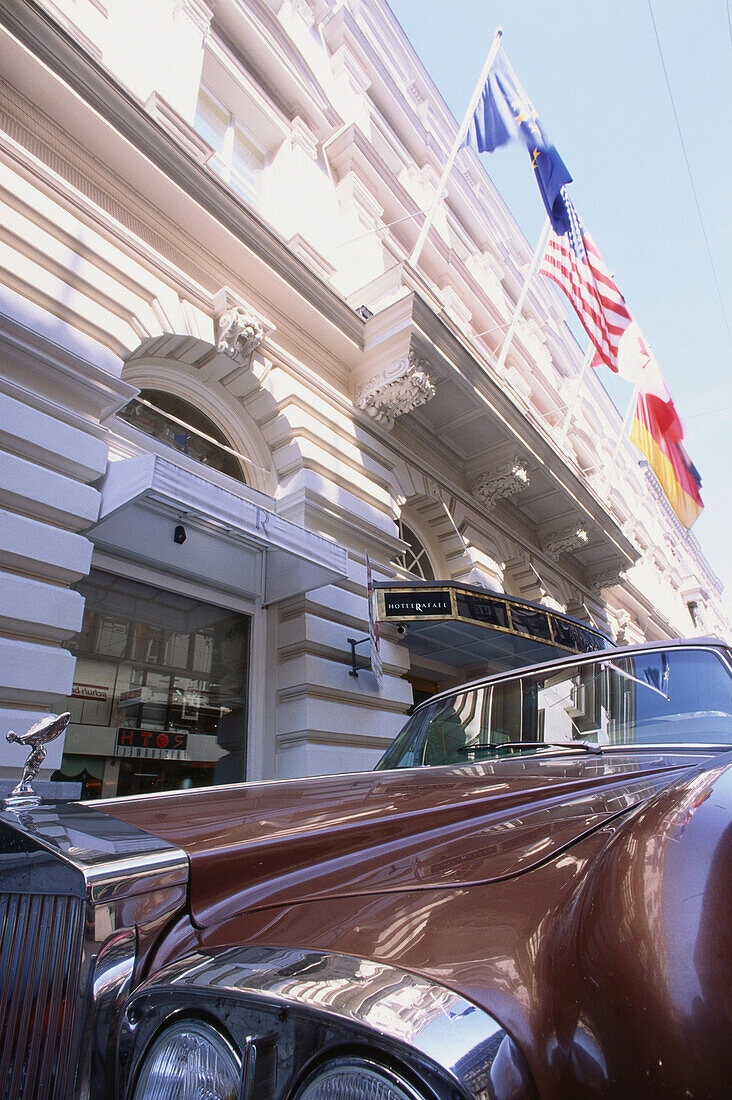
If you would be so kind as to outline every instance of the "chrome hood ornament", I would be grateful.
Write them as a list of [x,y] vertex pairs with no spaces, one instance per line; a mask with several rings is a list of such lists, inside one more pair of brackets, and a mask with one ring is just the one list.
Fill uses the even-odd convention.
[[30,748],[30,754],[26,761],[21,780],[4,801],[5,809],[18,809],[40,804],[40,796],[36,795],[31,785],[37,774],[47,754],[46,745],[61,735],[65,730],[71,719],[69,711],[59,715],[47,714],[23,734],[17,734],[12,731],[7,733],[7,742],[16,742]]

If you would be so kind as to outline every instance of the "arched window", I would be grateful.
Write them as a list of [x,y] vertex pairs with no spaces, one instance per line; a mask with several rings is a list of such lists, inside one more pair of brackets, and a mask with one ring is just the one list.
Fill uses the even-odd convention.
[[435,580],[435,574],[425,546],[413,529],[406,524],[400,515],[398,523],[398,535],[407,544],[407,548],[403,554],[394,559],[393,563],[399,571],[424,580]]
[[144,389],[118,413],[119,417],[146,434],[178,450],[204,465],[219,471],[239,481],[248,483],[236,452],[219,428],[202,412],[184,399],[163,391]]

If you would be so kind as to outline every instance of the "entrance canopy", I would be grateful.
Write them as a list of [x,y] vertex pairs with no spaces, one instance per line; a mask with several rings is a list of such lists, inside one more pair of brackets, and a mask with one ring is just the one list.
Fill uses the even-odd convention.
[[266,506],[270,499],[243,486],[228,490],[151,453],[111,463],[103,481],[99,523],[88,533],[96,545],[115,554],[251,598],[260,598],[265,605],[327,584],[347,576],[347,550],[278,516]]
[[404,628],[404,642],[413,656],[422,657],[455,669],[473,668],[500,671],[547,660],[572,652],[586,652],[608,648],[613,644],[604,634],[582,622],[543,606],[502,594],[496,594],[479,587],[452,582],[390,581],[375,583],[378,621]]

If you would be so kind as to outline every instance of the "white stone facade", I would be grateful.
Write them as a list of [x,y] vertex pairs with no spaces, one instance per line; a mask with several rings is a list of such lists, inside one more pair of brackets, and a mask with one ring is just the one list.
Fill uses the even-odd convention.
[[[546,280],[534,280],[502,372],[495,366],[532,251],[474,154],[462,150],[416,271],[408,261],[457,126],[384,2],[370,0],[5,0],[0,13],[0,228],[0,733],[29,724],[69,695],[75,671],[68,646],[81,627],[83,599],[73,586],[94,566],[233,607],[252,618],[247,770],[250,779],[369,767],[401,725],[416,679],[444,683],[444,669],[415,668],[401,639],[384,631],[382,689],[367,674],[350,678],[348,638],[367,631],[364,554],[368,551],[378,578],[393,577],[400,552],[399,518],[423,541],[435,576],[479,584],[564,610],[626,641],[728,632],[718,583],[693,536],[679,525],[635,449],[627,443],[613,459],[621,418],[592,376],[567,434],[563,429],[583,358],[565,323],[569,306]],[[140,538],[99,517],[108,465],[152,453],[181,471],[202,557],[184,568],[142,544],[176,517],[147,485]],[[145,436],[116,415],[141,389],[165,392],[198,408],[220,431],[245,469],[246,487]],[[225,552],[242,561],[246,544],[253,580],[237,586],[205,556]],[[0,746],[0,773],[16,770],[20,753]],[[207,485],[228,496],[230,510],[206,502]],[[262,518],[259,532],[236,518],[249,508]],[[59,766],[61,745],[50,752],[45,774]],[[255,580],[260,559],[276,580]]]

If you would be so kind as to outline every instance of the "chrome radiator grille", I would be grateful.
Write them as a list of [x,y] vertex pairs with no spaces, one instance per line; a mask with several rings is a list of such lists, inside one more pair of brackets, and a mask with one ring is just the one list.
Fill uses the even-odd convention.
[[74,1027],[78,1006],[78,992],[84,925],[84,902],[77,897],[34,894],[0,894],[0,1097],[4,1100],[53,1100],[65,1096],[71,1083],[69,1076],[75,1066]]

